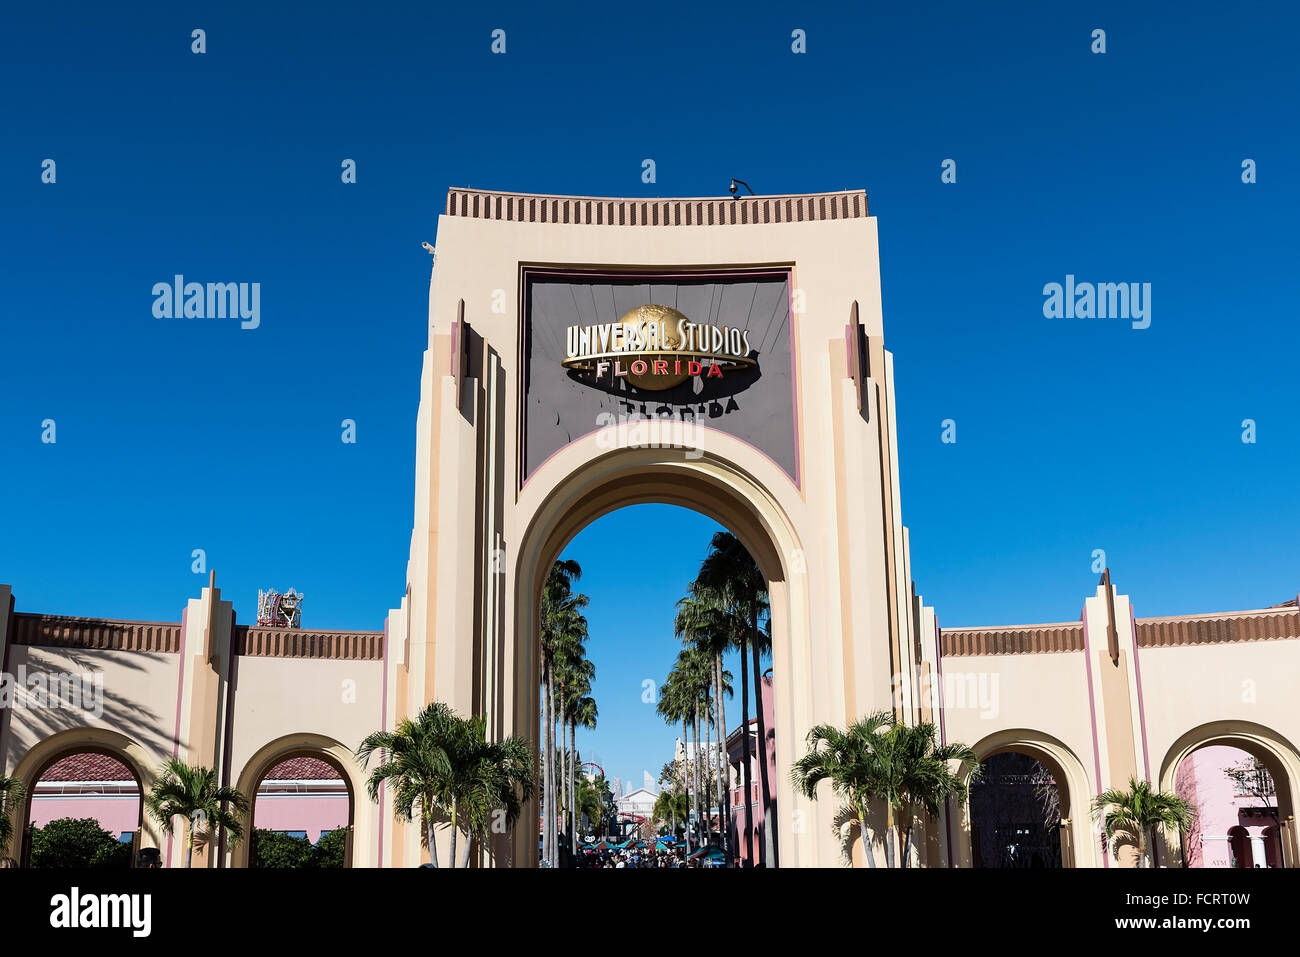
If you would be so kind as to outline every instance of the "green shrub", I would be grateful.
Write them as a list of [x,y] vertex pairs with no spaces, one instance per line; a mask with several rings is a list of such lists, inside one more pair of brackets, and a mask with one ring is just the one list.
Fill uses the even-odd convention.
[[126,869],[131,866],[131,843],[119,841],[94,818],[60,818],[32,831],[31,866],[37,868],[69,868]]
[[333,831],[322,833],[316,845],[312,848],[309,861],[305,866],[316,868],[342,868],[344,864],[347,832],[346,828],[340,828]]
[[264,829],[255,829],[252,847],[252,866],[259,868],[301,868],[308,867],[313,848],[308,839],[304,837],[296,837]]

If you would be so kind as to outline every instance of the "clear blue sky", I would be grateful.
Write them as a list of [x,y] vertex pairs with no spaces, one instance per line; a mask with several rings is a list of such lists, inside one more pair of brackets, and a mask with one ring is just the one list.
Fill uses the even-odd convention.
[[[887,346],[895,353],[904,517],[912,532],[913,576],[946,625],[1073,619],[1095,582],[1091,550],[1104,548],[1117,583],[1143,615],[1264,606],[1300,592],[1295,470],[1300,463],[1297,76],[1294,5],[953,3],[883,5],[472,5],[468,7],[238,4],[26,5],[6,8],[0,36],[0,122],[0,580],[14,585],[20,610],[172,620],[201,584],[189,556],[201,547],[244,622],[252,618],[257,587],[299,588],[308,626],[377,628],[401,594],[412,515],[414,428],[428,276],[426,253],[448,185],[625,196],[720,195],[733,174],[766,193],[864,187],[879,221]],[[154,319],[151,287],[178,272],[194,279],[262,282],[262,327]],[[1044,319],[1042,287],[1065,278],[1152,283],[1152,327],[1137,332],[1121,321]],[[492,29],[507,30],[507,55],[490,54]],[[339,442],[341,419],[357,421],[357,444]],[[189,52],[194,27],[207,30],[207,54]],[[358,161],[358,183],[339,182],[344,158]],[[943,159],[957,160],[957,184],[939,182]],[[1092,29],[1106,29],[1107,53],[1090,53]],[[1258,162],[1258,183],[1241,183],[1242,159]],[[807,54],[789,51],[794,28],[807,31]],[[697,563],[708,539],[704,529],[682,562]],[[957,421],[957,444],[939,442],[945,418]],[[57,161],[57,183],[40,183],[43,159]],[[642,159],[657,161],[657,183],[641,183]],[[45,418],[57,421],[57,444],[40,443]],[[1257,421],[1257,443],[1240,442],[1244,418]],[[592,586],[593,606],[619,598]]]

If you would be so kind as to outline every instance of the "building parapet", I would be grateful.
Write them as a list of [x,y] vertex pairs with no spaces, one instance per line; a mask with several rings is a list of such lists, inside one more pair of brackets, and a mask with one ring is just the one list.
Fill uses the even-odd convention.
[[1083,651],[1085,646],[1082,621],[982,628],[964,628],[940,629],[941,652],[944,657],[1052,653]]
[[1249,641],[1300,639],[1300,610],[1295,607],[1212,614],[1206,614],[1137,619],[1136,640],[1139,648],[1171,647]]
[[12,643],[19,645],[78,648],[96,650],[129,651],[156,653],[179,653],[182,629],[181,623],[99,619],[14,612]]
[[317,631],[264,627],[235,626],[234,654],[245,656],[356,660],[383,660],[383,632]]
[[682,226],[743,225],[867,218],[867,197],[863,190],[824,193],[760,196],[741,198],[611,198],[543,195],[456,188],[448,190],[445,214],[449,216],[532,223],[632,226]]

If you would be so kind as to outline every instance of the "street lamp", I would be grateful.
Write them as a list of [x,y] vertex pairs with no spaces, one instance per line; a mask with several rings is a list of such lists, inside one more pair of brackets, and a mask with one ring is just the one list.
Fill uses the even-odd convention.
[[751,196],[756,195],[752,189],[745,181],[737,179],[733,177],[730,182],[729,191],[734,199],[739,199],[738,190],[738,186],[744,186]]

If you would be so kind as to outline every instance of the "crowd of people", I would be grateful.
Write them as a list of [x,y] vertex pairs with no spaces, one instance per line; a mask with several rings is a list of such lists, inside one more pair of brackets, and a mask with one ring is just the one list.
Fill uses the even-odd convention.
[[647,868],[651,869],[688,868],[700,866],[698,862],[687,860],[683,849],[654,848],[600,849],[579,850],[576,867],[597,869],[606,868],[624,869],[629,868]]

